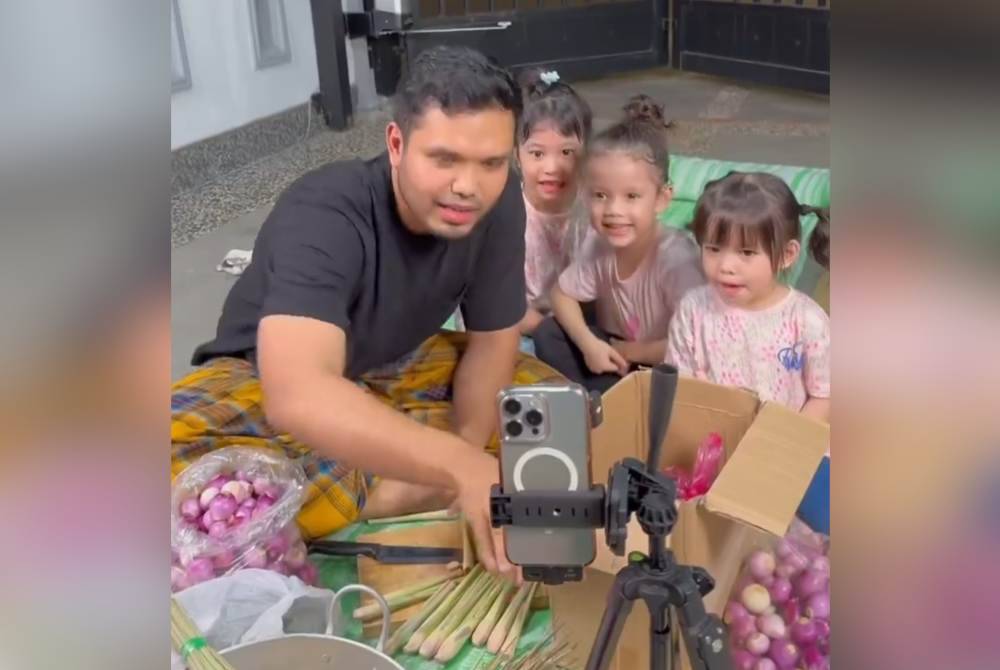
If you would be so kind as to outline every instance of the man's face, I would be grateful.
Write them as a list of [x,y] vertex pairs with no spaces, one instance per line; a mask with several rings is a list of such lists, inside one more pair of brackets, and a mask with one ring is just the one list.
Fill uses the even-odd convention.
[[405,225],[416,233],[428,233],[445,239],[459,239],[467,236],[496,203],[506,184],[513,147],[514,117],[510,111],[497,108],[447,115],[437,107],[428,107],[404,137],[400,127],[393,122],[387,128],[387,143],[397,203]]

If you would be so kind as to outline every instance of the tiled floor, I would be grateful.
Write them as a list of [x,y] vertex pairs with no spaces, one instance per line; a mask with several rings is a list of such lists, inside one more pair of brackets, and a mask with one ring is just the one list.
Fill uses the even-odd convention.
[[[350,130],[339,133],[328,131],[312,135],[308,140],[231,173],[215,181],[175,196],[172,201],[173,374],[175,378],[189,369],[188,360],[196,344],[211,338],[226,293],[235,278],[214,269],[230,248],[251,248],[257,231],[275,199],[290,182],[308,170],[336,159],[373,156],[384,148],[385,112],[376,112],[359,116]],[[828,166],[830,154],[829,97],[741,84],[715,78],[663,69],[578,84],[577,88],[592,105],[597,129],[614,122],[628,96],[643,92],[665,104],[667,116],[675,121],[670,138],[672,153],[793,165]]]

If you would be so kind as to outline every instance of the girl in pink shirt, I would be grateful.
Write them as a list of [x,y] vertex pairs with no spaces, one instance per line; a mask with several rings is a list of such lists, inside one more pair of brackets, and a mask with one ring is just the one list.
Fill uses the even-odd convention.
[[752,389],[764,400],[776,401],[823,421],[829,421],[830,375],[830,331],[828,315],[810,297],[780,282],[780,273],[794,265],[801,251],[800,216],[815,212],[821,219],[811,239],[812,254],[824,262],[828,259],[829,221],[825,211],[800,205],[785,182],[771,174],[734,172],[707,185],[698,202],[691,226],[701,250],[703,267],[709,283],[686,294],[672,320],[665,361],[676,365],[681,373],[721,384]]
[[550,311],[549,294],[561,271],[568,265],[586,230],[588,217],[585,204],[578,196],[580,164],[591,129],[592,114],[589,105],[553,71],[528,70],[520,78],[524,103],[517,130],[517,163],[521,176],[526,215],[525,238],[525,268],[527,311],[521,323],[521,335],[530,335]]
[[[675,307],[687,290],[704,283],[696,244],[686,232],[660,227],[656,218],[669,204],[673,191],[665,181],[668,159],[662,109],[646,96],[635,96],[626,107],[625,119],[594,137],[587,155],[585,185],[592,227],[579,254],[561,274],[550,295],[555,318],[544,321],[535,332],[536,355],[571,379],[601,393],[637,364],[657,364],[664,358],[669,322]],[[580,303],[594,303],[594,323],[588,323]]]

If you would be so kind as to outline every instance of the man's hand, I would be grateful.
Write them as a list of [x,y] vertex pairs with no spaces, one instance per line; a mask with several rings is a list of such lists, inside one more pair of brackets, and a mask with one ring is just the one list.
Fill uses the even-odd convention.
[[595,374],[608,373],[617,373],[623,376],[627,374],[629,367],[627,359],[612,345],[595,337],[582,348],[587,368]]
[[499,483],[499,464],[495,458],[483,452],[468,450],[462,457],[454,471],[457,493],[453,509],[461,511],[470,527],[479,561],[487,571],[498,573],[510,579],[519,580],[519,572],[507,559],[501,531],[492,529],[490,519],[490,492],[493,485]]

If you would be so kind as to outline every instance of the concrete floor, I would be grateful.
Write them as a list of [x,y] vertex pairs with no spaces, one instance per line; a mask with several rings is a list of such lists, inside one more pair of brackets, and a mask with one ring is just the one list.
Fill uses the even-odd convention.
[[[578,84],[577,88],[592,105],[597,129],[614,122],[627,97],[642,92],[665,104],[667,116],[676,122],[669,135],[672,153],[723,159],[809,166],[829,166],[829,97],[792,91],[734,83],[727,80],[663,69]],[[195,347],[213,336],[223,300],[236,277],[215,270],[229,248],[251,249],[257,232],[279,190],[274,186],[286,184],[313,166],[344,157],[373,155],[381,149],[383,118],[377,113],[358,120],[355,127],[343,133],[326,132],[231,177],[232,185],[223,180],[198,191],[184,194],[174,200],[175,211],[213,208],[224,224],[207,231],[179,231],[172,254],[172,375],[176,379],[190,369],[189,358]],[[805,287],[816,278],[812,267],[799,284]]]

